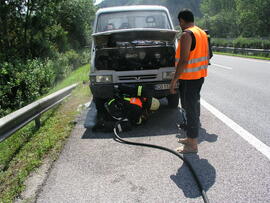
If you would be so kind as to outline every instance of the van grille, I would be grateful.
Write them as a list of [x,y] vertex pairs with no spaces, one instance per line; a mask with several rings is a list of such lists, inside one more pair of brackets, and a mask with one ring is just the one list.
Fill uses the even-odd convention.
[[131,80],[135,81],[133,80],[138,81],[149,80],[156,79],[157,77],[157,75],[156,74],[153,74],[149,75],[135,75],[123,76],[119,76],[119,80],[121,81],[125,81],[123,80],[127,81]]

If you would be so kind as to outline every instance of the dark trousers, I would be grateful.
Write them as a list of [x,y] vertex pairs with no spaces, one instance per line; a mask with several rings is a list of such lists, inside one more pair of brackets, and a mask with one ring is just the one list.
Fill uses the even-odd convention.
[[182,108],[185,110],[187,119],[187,137],[190,138],[197,138],[199,133],[199,129],[200,119],[199,121],[200,113],[200,94],[201,88],[204,82],[204,78],[199,78],[201,79],[193,80],[179,80],[179,87],[181,103]]

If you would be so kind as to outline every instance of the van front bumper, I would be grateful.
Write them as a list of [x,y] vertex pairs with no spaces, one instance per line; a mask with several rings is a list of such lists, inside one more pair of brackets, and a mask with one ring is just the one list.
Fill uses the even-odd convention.
[[141,85],[144,87],[148,87],[153,89],[153,94],[152,92],[153,97],[160,98],[170,95],[169,86],[170,88],[170,81],[164,81],[160,82],[156,82],[144,83],[137,84],[139,83],[134,84],[135,83],[130,83],[110,84],[104,84],[90,83],[90,88],[93,95],[93,97],[102,98],[111,98],[115,95],[117,86],[122,84],[126,84],[130,85],[132,84],[139,86],[137,85]]

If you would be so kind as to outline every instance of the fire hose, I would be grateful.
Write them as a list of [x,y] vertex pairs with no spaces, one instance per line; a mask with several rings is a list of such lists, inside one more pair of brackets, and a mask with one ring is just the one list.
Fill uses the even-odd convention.
[[142,146],[147,147],[154,148],[162,150],[169,152],[173,154],[182,160],[187,165],[193,176],[196,182],[201,193],[203,199],[205,203],[209,203],[208,196],[207,198],[206,192],[203,188],[203,187],[197,175],[190,162],[186,159],[179,153],[175,151],[165,147],[157,145],[142,143],[137,142],[133,142],[125,140],[118,135],[118,132],[122,132],[121,125],[121,121],[117,121],[113,130],[114,132],[114,140],[120,143],[131,145]]

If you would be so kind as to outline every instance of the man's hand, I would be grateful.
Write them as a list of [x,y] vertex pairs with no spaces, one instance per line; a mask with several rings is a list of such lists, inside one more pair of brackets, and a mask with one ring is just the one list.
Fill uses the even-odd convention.
[[176,94],[177,93],[175,89],[176,89],[177,81],[178,79],[177,78],[175,79],[176,78],[172,79],[172,80],[170,84],[170,93],[172,94]]

